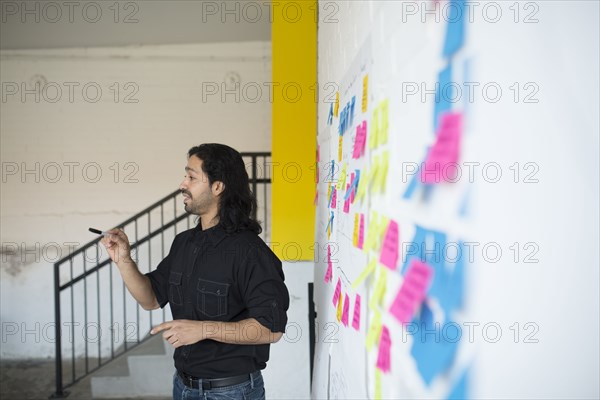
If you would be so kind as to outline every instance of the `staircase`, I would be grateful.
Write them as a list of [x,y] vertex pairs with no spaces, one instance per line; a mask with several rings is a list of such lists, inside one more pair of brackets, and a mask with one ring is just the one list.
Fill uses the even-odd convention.
[[172,380],[174,371],[173,360],[173,347],[164,340],[161,335],[150,338],[142,344],[121,357],[117,358],[104,368],[95,373],[91,379],[91,390],[93,398],[109,398],[138,397],[147,398],[153,396],[162,396],[169,398],[172,392]]

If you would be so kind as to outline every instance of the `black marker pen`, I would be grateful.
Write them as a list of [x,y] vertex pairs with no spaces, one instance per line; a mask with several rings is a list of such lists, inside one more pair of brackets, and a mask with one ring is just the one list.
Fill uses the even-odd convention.
[[93,233],[104,236],[110,235],[110,233],[93,228],[89,228],[88,230]]

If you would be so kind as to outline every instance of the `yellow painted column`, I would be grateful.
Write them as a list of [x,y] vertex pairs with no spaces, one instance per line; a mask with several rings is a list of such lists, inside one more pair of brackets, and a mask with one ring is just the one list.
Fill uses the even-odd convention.
[[316,88],[317,80],[317,1],[284,1],[276,0],[271,3],[272,27],[272,64],[273,86],[272,121],[272,160],[273,164],[272,183],[272,246],[275,253],[283,260],[312,260],[314,251],[315,209],[313,203],[315,195],[315,167],[317,116]]

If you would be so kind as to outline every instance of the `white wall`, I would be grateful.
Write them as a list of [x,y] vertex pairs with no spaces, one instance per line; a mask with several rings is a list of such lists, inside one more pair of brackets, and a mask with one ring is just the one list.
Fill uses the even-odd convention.
[[[1,51],[2,115],[0,119],[2,168],[1,219],[2,247],[1,282],[2,358],[48,357],[54,354],[52,323],[54,319],[52,263],[68,253],[69,243],[84,244],[95,237],[87,232],[88,227],[108,228],[124,220],[177,188],[182,178],[188,148],[204,142],[222,142],[242,151],[270,151],[271,109],[267,82],[271,81],[271,50],[269,41],[238,43],[115,48]],[[222,98],[221,83],[240,78],[237,100],[235,90]],[[36,81],[43,82],[38,101],[34,94],[23,95],[22,83],[29,91]],[[209,87],[220,92],[203,98],[203,90]],[[102,91],[95,102],[97,86]],[[70,102],[69,84],[74,88]],[[23,174],[24,169],[35,171]]]
[[[319,20],[319,87],[335,82],[340,88],[340,110],[355,92],[360,106],[360,91],[350,83],[369,71],[369,110],[383,99],[390,100],[389,135],[390,167],[385,194],[367,196],[369,207],[399,222],[401,242],[409,241],[417,223],[481,244],[467,272],[467,304],[454,317],[455,321],[479,323],[472,341],[465,327],[456,363],[429,387],[423,383],[410,354],[410,342],[401,341],[401,327],[387,312],[401,282],[398,274],[389,272],[382,318],[392,332],[392,372],[383,376],[383,398],[445,398],[463,367],[470,366],[469,395],[474,398],[598,398],[599,352],[599,326],[598,215],[599,189],[598,4],[584,1],[552,2],[514,3],[520,12],[517,23],[512,3],[494,2],[503,11],[499,21],[491,23],[495,13],[482,14],[486,2],[480,2],[472,22],[466,24],[466,44],[454,58],[454,66],[460,68],[453,81],[463,84],[462,63],[469,60],[471,82],[499,84],[505,93],[497,104],[485,100],[477,90],[474,103],[467,103],[464,95],[457,106],[467,114],[461,161],[500,164],[504,179],[491,184],[479,170],[470,186],[463,179],[453,188],[436,188],[429,203],[416,196],[407,201],[401,197],[408,184],[401,174],[403,162],[421,162],[426,146],[434,140],[432,128],[433,96],[421,102],[421,93],[403,100],[403,82],[415,82],[433,90],[439,72],[445,65],[440,53],[446,25],[439,11],[425,15],[437,2],[392,2],[343,1],[327,2],[329,21]],[[352,222],[338,208],[331,240],[341,246],[332,284],[323,284],[326,262],[322,258],[315,269],[319,324],[335,324],[335,342],[318,341],[313,398],[373,398],[376,350],[364,351],[366,318],[359,334],[338,324],[331,301],[337,277],[342,277],[344,292],[355,293],[349,284],[365,266],[366,256],[351,246]],[[318,113],[322,163],[337,159],[337,118],[331,128],[326,123],[330,105],[322,95]],[[316,241],[328,242],[324,232],[329,214],[325,202],[327,185],[320,183]],[[500,260],[490,262],[480,250],[485,243],[497,243],[503,252]],[[453,213],[457,194],[469,195],[469,210],[465,217]],[[524,103],[523,85],[528,81],[537,84],[536,103]],[[481,328],[491,322],[502,328],[500,341],[493,342],[494,329],[486,337]],[[524,183],[526,162],[536,163],[535,183]],[[358,288],[364,305],[373,289],[373,280]],[[528,241],[537,246],[536,263],[523,262],[536,247],[523,248]],[[519,81],[521,92],[517,103],[509,86]],[[520,174],[515,183],[513,163],[520,162]],[[370,211],[354,204],[350,213]],[[517,261],[512,245],[519,242]],[[523,23],[527,15],[538,22]],[[365,164],[373,152],[368,149]],[[346,136],[353,136],[353,126]]]

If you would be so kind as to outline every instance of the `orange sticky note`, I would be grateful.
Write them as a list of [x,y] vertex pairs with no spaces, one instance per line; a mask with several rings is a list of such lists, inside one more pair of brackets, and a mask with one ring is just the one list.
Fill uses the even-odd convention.
[[338,322],[340,322],[342,317],[343,298],[341,297],[340,296],[337,308],[337,318]]

